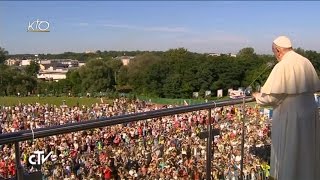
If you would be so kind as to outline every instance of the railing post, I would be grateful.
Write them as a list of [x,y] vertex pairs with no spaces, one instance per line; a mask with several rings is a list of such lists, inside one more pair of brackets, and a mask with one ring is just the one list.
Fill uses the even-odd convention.
[[23,180],[23,170],[21,164],[20,151],[19,142],[15,142],[15,153],[16,169],[16,174],[17,180]]
[[243,180],[244,173],[243,172],[243,165],[244,161],[243,163],[244,157],[244,146],[245,130],[245,114],[246,116],[245,107],[245,98],[243,98],[243,106],[242,113],[243,115],[241,119],[242,121],[242,126],[241,141],[241,154],[240,169],[240,180]]
[[212,134],[212,127],[211,122],[212,124],[211,117],[211,109],[208,109],[208,123],[207,127],[208,133],[207,141],[207,145],[206,162],[206,180],[211,180],[211,158],[213,153],[212,148],[212,141],[213,143]]

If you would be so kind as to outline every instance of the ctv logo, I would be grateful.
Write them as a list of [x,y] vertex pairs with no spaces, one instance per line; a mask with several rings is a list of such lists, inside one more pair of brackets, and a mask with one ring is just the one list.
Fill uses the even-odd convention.
[[50,23],[47,21],[40,21],[38,18],[36,21],[30,22],[29,23],[27,30],[27,32],[50,32],[49,27],[50,29]]
[[52,154],[54,152],[50,152],[45,158],[44,155],[44,151],[33,151],[35,152],[31,155],[30,156],[28,159],[29,163],[33,165],[40,165],[44,163]]

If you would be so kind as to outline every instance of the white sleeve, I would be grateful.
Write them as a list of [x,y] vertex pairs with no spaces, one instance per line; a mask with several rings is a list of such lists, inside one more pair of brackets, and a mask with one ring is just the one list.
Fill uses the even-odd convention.
[[261,93],[260,94],[256,96],[256,101],[259,105],[266,106],[275,106],[273,107],[280,105],[282,102],[286,97],[286,95],[284,94],[269,94],[271,95],[267,94]]

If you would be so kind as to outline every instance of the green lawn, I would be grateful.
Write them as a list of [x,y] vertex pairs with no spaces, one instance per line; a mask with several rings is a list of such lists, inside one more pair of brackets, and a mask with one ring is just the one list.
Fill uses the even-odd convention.
[[[151,98],[143,96],[137,96],[138,99],[153,103],[158,104],[165,104],[180,105],[184,105],[184,101],[188,103],[190,105],[196,104],[205,103],[205,99],[179,99],[161,98]],[[214,98],[208,99],[208,102],[214,100],[227,100],[230,98],[228,97],[224,97],[220,98]]]
[[[75,97],[37,97],[31,96],[29,97],[0,97],[0,105],[10,106],[13,105],[18,105],[19,103],[26,104],[34,104],[36,103],[45,104],[62,105],[64,100],[66,105],[71,106],[76,106],[79,101],[79,105],[84,105],[88,106],[97,103],[101,103],[101,102],[100,98]],[[161,104],[184,105],[184,101],[185,101],[190,105],[196,104],[205,103],[205,99],[179,99],[159,98],[137,97],[141,100],[144,100],[148,102],[151,100],[151,102],[157,104]],[[106,103],[112,103],[112,100],[105,98],[103,98],[105,104]],[[220,99],[218,100],[225,100],[230,99],[227,97],[225,97]],[[251,103],[247,103],[248,105],[253,106],[255,105],[255,102]],[[211,101],[213,100],[208,100]]]
[[[37,103],[44,104],[63,105],[63,101],[65,101],[65,104],[69,106],[76,106],[79,101],[79,105],[87,105],[85,106],[91,105],[97,103],[101,103],[101,102],[100,98],[74,97],[0,97],[0,105],[10,106],[11,105],[16,105],[20,103],[25,104],[33,104]],[[109,104],[111,100],[107,100],[106,98],[103,98],[104,102],[107,103],[109,102]]]

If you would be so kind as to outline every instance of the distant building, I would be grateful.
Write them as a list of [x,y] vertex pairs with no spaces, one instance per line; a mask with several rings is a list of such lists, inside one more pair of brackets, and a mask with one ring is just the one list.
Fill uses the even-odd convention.
[[11,66],[18,66],[20,63],[20,61],[16,59],[7,59],[5,62],[6,65]]
[[125,57],[121,59],[122,62],[124,66],[127,66],[129,64],[130,60],[128,57]]
[[30,59],[23,59],[25,60],[21,60],[20,65],[21,66],[26,66],[30,65],[30,64],[32,60]]
[[237,57],[237,55],[235,54],[230,53],[229,56],[232,57]]
[[87,54],[92,53],[96,53],[95,52],[88,50],[84,52]]
[[226,54],[218,53],[210,53],[207,55],[211,56],[218,57],[223,55],[224,56],[236,57],[238,55],[230,53]]
[[219,53],[209,53],[209,56],[221,56],[221,54]]
[[79,61],[77,60],[72,60],[66,59],[68,60],[63,60],[59,62],[64,65],[68,65],[68,67],[78,67],[79,65]]
[[66,75],[69,70],[68,65],[60,64],[40,64],[40,70],[37,76],[38,79],[46,80],[50,80],[57,81],[62,79],[66,79]]
[[51,64],[51,60],[41,60],[40,59],[39,64],[45,65],[43,64]]
[[29,66],[32,61],[39,63],[40,68],[39,72],[37,76],[38,79],[47,80],[52,80],[57,81],[62,79],[66,79],[66,75],[68,71],[85,65],[85,63],[83,62],[79,62],[78,60],[68,59],[52,59],[38,60],[40,59],[35,60],[23,58],[22,60],[20,59],[8,59],[4,62],[8,65],[13,66],[20,70],[23,70],[25,66]]
[[62,79],[66,79],[66,75],[69,70],[85,65],[85,63],[81,63],[77,60],[67,59],[52,59],[50,60],[42,60],[39,62],[40,68],[39,75],[38,73],[37,79],[58,81]]
[[47,80],[58,81],[62,79],[66,79],[66,75],[68,71],[63,71],[59,72],[40,72],[37,76],[38,79]]
[[81,67],[85,65],[87,63],[83,62],[79,62],[78,66]]
[[123,56],[119,57],[115,57],[114,59],[122,60],[121,61],[124,66],[127,66],[130,62],[132,60],[136,57],[133,56]]
[[51,71],[49,72],[53,71],[57,71],[68,70],[68,66],[67,65],[57,64],[48,64],[44,65],[40,64],[40,71]]

